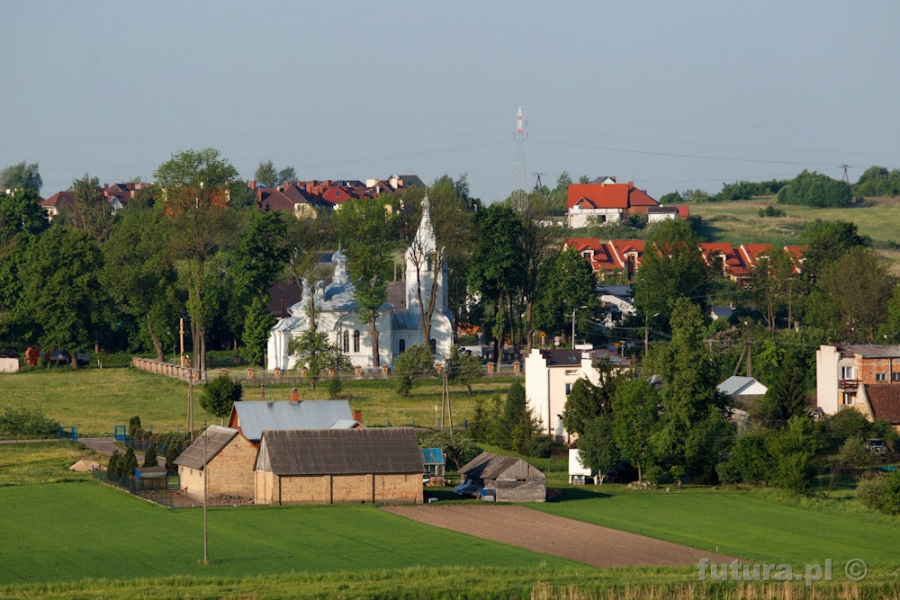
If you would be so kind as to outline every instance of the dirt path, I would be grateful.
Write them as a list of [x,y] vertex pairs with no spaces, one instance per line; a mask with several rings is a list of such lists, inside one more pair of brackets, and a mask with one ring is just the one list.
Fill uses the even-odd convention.
[[103,437],[101,438],[82,438],[78,440],[92,450],[102,455],[111,456],[116,451],[122,452],[121,448],[115,445],[113,437]]
[[383,510],[427,524],[457,531],[498,542],[577,561],[598,567],[655,566],[695,566],[702,557],[719,564],[731,562],[735,558],[708,552],[672,543],[548,514],[521,506],[485,505],[425,506],[385,506]]

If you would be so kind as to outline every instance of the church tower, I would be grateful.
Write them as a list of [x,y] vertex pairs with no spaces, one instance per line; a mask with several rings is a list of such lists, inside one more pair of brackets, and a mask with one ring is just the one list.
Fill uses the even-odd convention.
[[422,300],[425,307],[429,306],[432,285],[436,275],[438,278],[434,315],[445,314],[449,317],[449,311],[446,261],[441,260],[439,265],[434,264],[437,249],[435,235],[430,215],[430,204],[427,194],[422,203],[422,217],[414,239],[406,254],[406,304],[408,313],[420,315],[424,312],[418,298],[419,285],[421,286]]

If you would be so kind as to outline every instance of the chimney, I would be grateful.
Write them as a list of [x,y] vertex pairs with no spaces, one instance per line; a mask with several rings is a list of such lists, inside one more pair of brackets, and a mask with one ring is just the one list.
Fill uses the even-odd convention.
[[299,392],[297,388],[296,387],[291,390],[290,397],[290,401],[293,403],[299,403]]
[[248,185],[249,189],[254,190],[258,189],[257,188],[257,184],[255,180],[251,180]]
[[353,416],[354,420],[361,424],[362,424],[362,411],[360,410],[354,410],[353,412]]
[[108,191],[109,188],[109,184],[108,183],[104,183],[104,191]]

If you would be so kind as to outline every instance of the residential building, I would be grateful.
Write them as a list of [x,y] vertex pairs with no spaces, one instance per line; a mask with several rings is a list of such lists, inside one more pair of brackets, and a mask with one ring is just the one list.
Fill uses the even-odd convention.
[[64,207],[70,207],[74,206],[74,192],[68,191],[60,191],[45,199],[39,201],[38,204],[43,211],[48,221],[52,221]]
[[817,408],[827,415],[832,415],[847,407],[865,410],[865,402],[859,397],[862,386],[879,385],[900,386],[900,345],[824,345],[816,352],[817,396]]
[[866,416],[869,421],[884,420],[888,422],[900,433],[900,384],[864,384],[860,386],[857,401],[854,407]]
[[255,467],[255,503],[276,505],[306,503],[328,504],[349,503],[397,503],[420,504],[424,501],[423,476],[425,470],[415,431],[411,428],[381,428],[372,429],[264,431]]
[[558,441],[566,441],[569,435],[562,425],[562,416],[567,397],[575,381],[583,377],[595,385],[600,384],[600,372],[593,366],[594,354],[590,351],[564,349],[546,350],[534,348],[529,356],[525,357],[525,389],[529,409],[540,421],[543,432],[554,437]]
[[611,240],[605,244],[597,238],[568,238],[564,241],[563,250],[573,248],[577,251],[587,260],[595,274],[601,279],[620,275],[630,281],[641,264],[644,248],[644,240]]
[[628,219],[633,214],[646,215],[649,208],[659,206],[659,202],[634,186],[633,182],[622,183],[604,183],[572,184],[568,186],[567,208],[568,212],[568,226],[573,229],[588,226],[590,218],[599,223],[613,223]]
[[648,223],[658,223],[666,220],[685,219],[689,216],[689,206],[652,206],[647,209],[647,217]]

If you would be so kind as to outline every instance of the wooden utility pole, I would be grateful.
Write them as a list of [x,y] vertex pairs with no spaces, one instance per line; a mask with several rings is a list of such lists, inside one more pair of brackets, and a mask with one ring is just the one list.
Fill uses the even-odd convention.
[[182,316],[180,319],[180,366],[183,367],[185,366],[184,353],[184,319]]
[[193,370],[192,367],[189,371],[189,392],[188,397],[187,420],[187,425],[189,432],[190,430],[191,441],[194,441],[194,432],[193,409]]
[[207,510],[208,471],[207,454],[208,435],[206,424],[204,424],[204,474],[203,481],[204,485],[203,492],[203,517],[204,539],[204,551],[203,564],[207,566],[209,562],[208,555],[208,533]]

